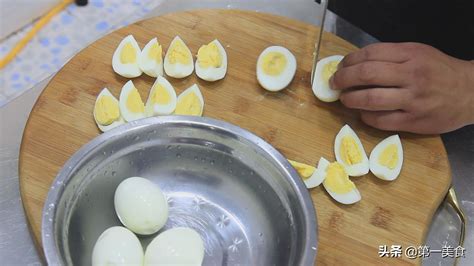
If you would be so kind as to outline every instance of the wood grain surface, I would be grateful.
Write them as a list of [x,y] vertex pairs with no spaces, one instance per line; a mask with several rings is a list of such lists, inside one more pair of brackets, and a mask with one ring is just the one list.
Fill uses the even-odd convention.
[[[175,13],[139,22],[114,32],[97,41],[76,55],[52,80],[39,98],[31,113],[24,134],[20,154],[20,181],[22,200],[35,239],[40,247],[42,207],[53,179],[67,159],[82,146],[100,133],[94,122],[92,114],[95,98],[105,86],[118,98],[122,85],[128,80],[114,73],[111,66],[113,52],[123,37],[132,33],[142,48],[152,37],[157,37],[165,50],[175,35],[181,36],[195,55],[200,46],[218,38],[226,49],[228,57],[228,70],[226,79],[212,83],[201,81],[194,74],[184,79],[168,79],[179,93],[194,83],[199,84],[206,103],[203,116],[221,119],[249,130],[262,137],[290,159],[315,165],[321,156],[334,161],[333,143],[336,134],[346,122],[357,132],[368,154],[381,139],[393,134],[368,127],[361,122],[357,112],[345,108],[339,103],[323,103],[314,97],[309,83],[313,48],[319,28],[283,17],[253,12],[230,10],[198,10],[190,12]],[[400,177],[394,182],[381,181],[371,174],[361,177],[352,178],[362,195],[360,202],[351,206],[338,205],[321,186],[310,191],[316,209],[319,226],[319,246],[317,263],[323,265],[417,264],[421,261],[405,258],[378,258],[378,245],[419,245],[423,243],[434,212],[443,198],[451,181],[450,170],[445,149],[439,136],[422,136],[401,133],[405,159]],[[257,56],[269,45],[282,45],[291,50],[297,58],[298,65],[295,78],[286,90],[275,93],[267,92],[258,85],[255,72]],[[320,55],[346,54],[358,48],[329,33],[324,33]],[[144,75],[133,80],[144,100],[147,96],[154,79]]]

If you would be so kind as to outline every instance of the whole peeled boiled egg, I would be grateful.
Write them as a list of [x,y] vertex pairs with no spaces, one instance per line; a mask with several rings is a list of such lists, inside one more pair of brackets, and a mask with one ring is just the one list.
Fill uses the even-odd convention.
[[106,230],[100,235],[93,248],[92,257],[92,266],[133,265],[142,265],[144,260],[144,253],[140,242],[136,235],[128,229],[121,226],[114,226]]
[[143,73],[139,66],[139,58],[141,51],[139,46],[135,39],[132,35],[128,35],[120,42],[113,55],[112,62],[112,66],[114,71],[118,74],[124,77],[128,78],[132,78],[140,76]]
[[158,76],[151,89],[145,107],[147,116],[163,115],[167,115],[173,113],[176,107],[177,101],[177,96],[175,91],[171,84],[162,76]]
[[330,163],[330,162],[323,158],[321,158],[316,171],[316,175],[321,179],[323,179],[323,186],[333,199],[340,203],[345,204],[352,204],[357,202],[361,200],[361,196],[360,193],[353,182],[349,178],[348,174],[347,174],[343,165],[337,162]]
[[123,86],[120,95],[119,101],[120,111],[124,119],[129,122],[135,120],[140,119],[145,117],[145,107],[140,95],[137,89],[134,85],[134,83],[130,80]]
[[369,162],[365,151],[361,141],[357,135],[349,125],[344,125],[341,129],[336,136],[334,148],[335,148],[335,156],[337,161],[345,167],[346,171],[349,176],[361,176],[367,174],[369,171]]
[[117,188],[114,195],[114,204],[116,213],[123,225],[135,233],[142,235],[149,235],[155,233],[163,227],[167,220],[168,216],[168,206],[167,201],[159,187],[149,180],[141,177],[131,177],[122,181]]
[[200,91],[198,86],[195,84],[190,87],[184,91],[178,96],[177,101],[176,108],[174,114],[179,115],[183,115],[202,116],[203,111],[204,107],[204,99]]
[[227,70],[227,55],[225,49],[217,39],[208,44],[200,47],[197,54],[197,59],[195,65],[196,73],[198,77],[204,80],[209,81],[214,81],[222,79],[225,75]]
[[94,107],[93,115],[96,123],[100,130],[104,132],[113,128],[120,125],[124,124],[124,121],[120,113],[119,103],[117,99],[113,96],[107,88],[104,88],[97,97]]
[[191,75],[194,70],[194,66],[193,57],[191,52],[182,39],[177,35],[172,41],[169,47],[165,56],[164,63],[164,69],[167,75],[171,77],[178,78],[183,78]]
[[329,80],[336,71],[339,63],[344,57],[340,55],[334,55],[322,59],[318,61],[316,67],[313,79],[312,88],[313,92],[316,97],[322,101],[327,102],[333,102],[338,100],[340,95],[340,91],[331,89],[329,85]]
[[158,42],[157,38],[153,38],[147,43],[141,52],[138,60],[139,66],[142,71],[149,76],[154,77],[158,76],[163,75],[163,62],[162,47]]
[[145,253],[144,265],[166,266],[175,265],[201,265],[204,258],[204,244],[202,238],[195,230],[184,227],[177,227],[165,231],[154,238],[147,247]]
[[381,179],[391,181],[396,179],[399,175],[402,167],[403,161],[403,152],[402,145],[400,139],[398,135],[393,135],[383,140],[375,146],[370,155],[369,163],[370,165],[370,171],[376,176]]
[[289,85],[295,75],[297,63],[295,57],[287,48],[279,46],[269,46],[259,55],[257,62],[257,68],[256,73],[259,84],[268,91],[278,91],[283,89]]

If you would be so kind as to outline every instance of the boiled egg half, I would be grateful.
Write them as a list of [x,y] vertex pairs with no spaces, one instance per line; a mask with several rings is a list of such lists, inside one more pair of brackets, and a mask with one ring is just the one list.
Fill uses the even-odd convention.
[[204,107],[204,99],[200,91],[198,85],[194,84],[179,95],[177,99],[177,103],[176,108],[174,114],[179,115],[183,115],[202,116],[203,111]]
[[324,179],[324,175],[317,175],[316,173],[317,169],[313,166],[306,164],[290,160],[288,160],[290,163],[295,169],[303,180],[303,181],[308,189],[313,188],[320,185],[323,181]]
[[104,88],[99,94],[96,100],[93,113],[95,121],[100,130],[104,132],[113,128],[120,125],[124,124],[124,121],[120,113],[119,102],[110,92],[107,88]]
[[161,76],[158,76],[151,89],[145,106],[147,116],[166,115],[173,113],[176,107],[177,101],[177,96],[175,91],[171,84],[167,80]]
[[370,163],[370,171],[376,176],[381,179],[391,181],[395,180],[399,175],[402,167],[403,161],[403,152],[402,145],[400,139],[398,135],[393,135],[379,142],[371,152],[369,161]]
[[335,155],[337,162],[338,162],[345,167],[346,171],[349,176],[361,176],[367,174],[369,171],[369,161],[361,141],[357,135],[349,125],[344,125],[341,129],[336,136],[334,148],[335,148]]
[[257,62],[257,68],[256,73],[259,84],[268,91],[278,91],[283,89],[289,85],[295,75],[297,63],[295,57],[287,48],[279,46],[269,46],[259,55]]
[[197,54],[197,59],[195,65],[196,73],[198,77],[204,80],[209,81],[214,81],[222,79],[225,75],[227,70],[227,55],[225,49],[217,39],[208,44],[200,47]]
[[194,70],[194,66],[193,57],[191,52],[182,39],[177,35],[172,41],[169,47],[165,56],[164,63],[164,69],[167,75],[176,78],[183,78],[191,75]]
[[313,92],[316,97],[322,101],[327,102],[333,102],[338,100],[340,95],[340,91],[331,89],[329,85],[329,80],[337,70],[338,64],[344,57],[340,55],[334,55],[322,59],[318,61],[316,67],[313,79],[312,88]]
[[140,76],[143,73],[139,66],[139,57],[141,52],[140,48],[138,44],[132,35],[128,35],[122,40],[116,49],[113,55],[112,62],[112,66],[114,71],[118,74],[124,77],[128,78],[132,78]]
[[120,95],[119,101],[120,111],[124,119],[129,122],[135,120],[140,119],[145,117],[145,107],[143,102],[137,89],[134,85],[132,81],[130,80],[123,86]]
[[163,62],[162,47],[158,42],[157,38],[154,38],[148,42],[143,49],[140,54],[138,62],[139,62],[139,66],[142,71],[149,76],[153,77],[162,76],[163,74]]

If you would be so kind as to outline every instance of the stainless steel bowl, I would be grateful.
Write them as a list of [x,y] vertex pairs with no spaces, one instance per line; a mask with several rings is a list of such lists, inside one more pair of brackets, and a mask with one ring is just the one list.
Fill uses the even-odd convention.
[[[312,202],[308,192],[295,171],[281,154],[266,142],[249,132],[231,124],[207,118],[195,117],[170,117],[150,118],[132,122],[105,133],[91,141],[72,156],[57,176],[48,195],[43,212],[42,237],[45,254],[48,264],[89,265],[94,244],[98,237],[106,228],[121,224],[114,211],[113,198],[116,187],[124,179],[131,176],[140,176],[148,178],[160,186],[167,198],[169,205],[169,218],[162,231],[175,226],[188,226],[200,233],[205,243],[205,256],[203,265],[312,265],[316,256],[317,244],[317,222]],[[140,236],[144,249],[154,236]]]

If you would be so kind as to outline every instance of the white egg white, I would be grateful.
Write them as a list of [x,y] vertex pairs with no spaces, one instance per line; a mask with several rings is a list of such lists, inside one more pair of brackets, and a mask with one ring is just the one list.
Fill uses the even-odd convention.
[[319,176],[324,176],[319,178],[322,179],[323,185],[326,190],[331,197],[338,202],[344,204],[352,204],[357,202],[361,200],[361,196],[360,193],[357,188],[355,188],[349,192],[347,193],[342,194],[336,193],[332,191],[325,185],[324,180],[326,179],[326,175],[327,169],[330,163],[329,161],[322,157],[321,158],[318,165],[317,174]]
[[165,231],[154,238],[147,247],[145,253],[144,265],[166,266],[175,265],[201,265],[204,258],[204,243],[199,233],[192,229],[184,227],[177,227]]
[[324,66],[329,63],[335,61],[340,62],[344,57],[340,55],[334,55],[322,59],[318,61],[316,66],[315,73],[313,79],[312,89],[315,96],[322,101],[327,102],[333,102],[338,100],[340,95],[340,91],[331,89],[327,80],[322,76]]
[[152,46],[155,45],[159,45],[157,38],[153,38],[147,43],[141,52],[138,60],[139,66],[142,71],[149,76],[153,77],[162,76],[163,74],[163,58],[159,58],[159,60],[153,59],[149,57],[149,53]]
[[136,235],[126,228],[119,226],[115,226],[107,229],[100,235],[94,246],[92,254],[92,266],[133,265],[142,265],[144,260],[144,253],[140,242]]
[[[370,155],[369,163],[370,165],[370,170],[374,175],[383,180],[392,181],[396,179],[400,174],[403,162],[403,150],[402,145],[400,139],[398,135],[393,135],[383,140],[375,146]],[[394,169],[391,169],[385,166],[380,164],[378,160],[385,148],[391,144],[395,144],[397,148],[398,158],[397,164],[396,164]]]
[[[178,36],[176,36],[172,41],[169,47],[165,56],[164,63],[164,68],[166,75],[176,78],[183,78],[188,76],[191,75],[194,70],[194,65],[192,53],[182,39]],[[188,56],[190,57],[190,63],[188,64],[182,64],[178,62],[174,64],[170,63],[169,59],[172,48],[174,44],[178,39],[182,41],[185,47],[187,55]]]
[[117,188],[114,195],[114,204],[116,213],[123,225],[135,233],[142,235],[149,235],[155,233],[163,227],[167,220],[168,216],[168,206],[167,201],[160,188],[154,183],[147,179],[139,177],[131,177],[122,181]]
[[[279,91],[287,87],[292,80],[296,72],[297,62],[295,57],[287,48],[280,46],[271,46],[264,49],[259,56],[257,62],[257,69],[256,71],[258,83],[264,88],[269,91]],[[269,75],[265,73],[261,66],[264,56],[270,52],[277,52],[282,53],[285,57],[287,61],[286,67],[280,75],[275,76]]]
[[[336,136],[334,148],[336,160],[338,162],[344,166],[349,176],[361,176],[367,174],[369,171],[369,163],[367,155],[360,139],[357,135],[349,125],[344,125]],[[362,161],[358,163],[351,165],[345,163],[342,158],[343,158],[340,151],[342,140],[346,136],[351,136],[355,141],[357,146],[361,153]]]
[[[173,113],[176,107],[177,101],[177,96],[175,91],[172,85],[162,76],[158,76],[150,91],[146,104],[145,109],[147,116],[166,115]],[[171,98],[169,102],[165,104],[153,103],[152,101],[152,97],[156,89],[158,84],[162,86],[167,91]]]
[[[99,124],[96,118],[95,114],[95,110],[94,109],[93,115],[94,115],[94,119],[99,129],[103,132],[105,132],[114,128],[125,123],[121,115],[117,121],[115,121],[109,125],[106,126]],[[112,97],[112,98],[117,105],[119,105],[119,101],[115,98],[107,88],[104,88],[99,94],[96,99],[96,101],[94,107],[95,109],[96,104],[100,97],[104,96],[108,96]]]
[[204,109],[204,99],[200,90],[196,83],[192,85],[192,86],[188,88],[180,94],[177,98],[177,103],[179,103],[183,97],[190,93],[195,93],[197,96],[200,102],[201,106],[201,111],[199,115],[201,117]]
[[[128,109],[126,104],[128,96],[133,90],[137,90],[133,83],[133,81],[129,80],[122,88],[120,95],[119,100],[120,111],[123,118],[128,122],[146,117],[145,112],[134,112]],[[142,104],[144,104],[143,103],[140,96],[140,100]]]
[[329,164],[329,161],[328,161],[322,157],[321,157],[319,161],[318,165],[313,174],[308,178],[303,181],[308,189],[316,187],[320,185],[324,180],[326,176],[325,171],[321,170],[326,169]]
[[[128,35],[122,40],[116,49],[113,55],[112,62],[112,66],[114,71],[118,74],[124,77],[128,78],[132,78],[140,76],[142,74],[142,70],[140,68],[138,63],[141,51],[139,46],[135,39],[132,35]],[[130,43],[136,52],[136,62],[132,63],[123,64],[120,59],[121,54],[124,44]]]
[[214,67],[202,68],[199,64],[199,58],[197,58],[195,65],[196,73],[198,77],[204,80],[209,81],[214,81],[222,79],[226,75],[227,67],[227,55],[225,49],[217,39],[213,40],[215,41],[210,42],[216,44],[216,45],[222,58],[222,64],[221,66],[216,68]]

